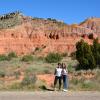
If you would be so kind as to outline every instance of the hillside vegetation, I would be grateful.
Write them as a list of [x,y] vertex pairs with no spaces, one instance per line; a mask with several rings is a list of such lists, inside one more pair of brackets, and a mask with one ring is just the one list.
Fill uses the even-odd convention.
[[17,25],[20,25],[22,22],[22,16],[20,12],[14,12],[12,13],[11,13],[0,16],[0,29],[4,29],[11,28]]

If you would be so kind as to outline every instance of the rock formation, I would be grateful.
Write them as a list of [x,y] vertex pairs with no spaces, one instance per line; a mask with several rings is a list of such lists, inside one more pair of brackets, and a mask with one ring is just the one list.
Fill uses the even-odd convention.
[[70,54],[71,53],[75,51],[75,44],[81,39],[83,39],[90,44],[91,44],[94,38],[99,37],[100,37],[100,18],[90,18],[79,24],[80,25],[76,24],[68,25],[63,22],[55,20],[56,19],[47,18],[49,19],[35,18],[27,17],[18,12],[14,12],[14,13],[7,14],[2,16],[0,16],[0,54],[4,54],[14,51],[12,52],[16,52],[19,55],[34,53],[34,54],[45,55],[50,52],[58,52],[62,53],[66,52]]

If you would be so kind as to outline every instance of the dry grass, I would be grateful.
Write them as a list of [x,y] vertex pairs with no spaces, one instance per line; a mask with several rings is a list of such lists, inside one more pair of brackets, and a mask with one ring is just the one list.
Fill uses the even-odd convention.
[[[35,85],[30,84],[29,86],[25,86],[22,88],[21,84],[20,86],[22,79],[23,81],[24,76],[28,74],[29,75],[33,74],[38,75],[36,74],[40,75],[39,74],[41,75],[46,74],[53,74],[54,72],[54,70],[57,65],[57,63],[46,63],[44,59],[38,59],[38,58],[34,56],[34,58],[32,62],[25,62],[21,61],[21,57],[15,58],[11,59],[13,60],[7,61],[1,61],[0,64],[0,71],[3,72],[4,72],[5,76],[0,78],[0,90],[25,90],[29,91],[40,90],[45,86],[47,86],[48,85],[44,82],[46,81],[37,80]],[[100,80],[100,70],[98,69],[91,71],[92,70],[84,71],[75,71],[75,69],[74,67],[78,64],[76,60],[73,60],[69,57],[64,57],[61,62],[66,63],[66,64],[68,67],[69,73],[70,71],[69,77],[70,75],[69,84],[69,89],[74,90],[96,90],[100,91],[100,84],[99,86]]]

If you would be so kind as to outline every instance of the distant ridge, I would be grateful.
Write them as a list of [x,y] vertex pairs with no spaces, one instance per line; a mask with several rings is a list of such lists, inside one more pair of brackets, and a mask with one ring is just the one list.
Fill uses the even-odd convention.
[[[100,39],[100,18],[89,18],[79,24],[75,24],[69,25],[63,22],[64,21],[59,21],[55,19],[49,18],[46,19],[42,18],[24,16],[21,12],[17,11],[18,12],[14,12],[2,15],[1,17],[0,15],[0,54],[4,54],[13,51],[20,55],[31,53],[35,54],[44,55],[45,55],[50,52],[57,52],[61,53],[68,52],[69,54],[75,51],[76,48],[75,47],[76,42],[80,40],[81,39],[83,39],[90,44],[91,44],[93,39],[97,37]],[[39,49],[37,52],[36,48],[40,48]]]

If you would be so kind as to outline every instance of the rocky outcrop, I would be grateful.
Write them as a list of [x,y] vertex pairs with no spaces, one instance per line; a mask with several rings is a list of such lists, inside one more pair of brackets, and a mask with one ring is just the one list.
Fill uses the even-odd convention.
[[[41,55],[45,55],[50,52],[59,52],[61,53],[66,52],[70,53],[75,51],[75,45],[80,39],[84,39],[86,41],[90,44],[91,44],[94,37],[95,39],[98,35],[100,38],[100,18],[94,18],[88,19],[82,23],[78,25],[79,24],[68,25],[63,22],[55,20],[56,19],[49,19],[51,18],[46,19],[36,18],[26,17],[17,12],[17,14],[14,14],[13,18],[11,13],[10,19],[9,17],[2,19],[0,19],[0,23],[4,24],[2,24],[0,24],[0,54],[3,54],[8,53],[13,51],[17,53],[19,55],[32,53]],[[3,23],[3,22],[3,20],[6,22]],[[18,21],[14,21],[14,19],[16,20]],[[2,18],[1,16],[0,18]],[[10,23],[9,21],[10,20]]]

